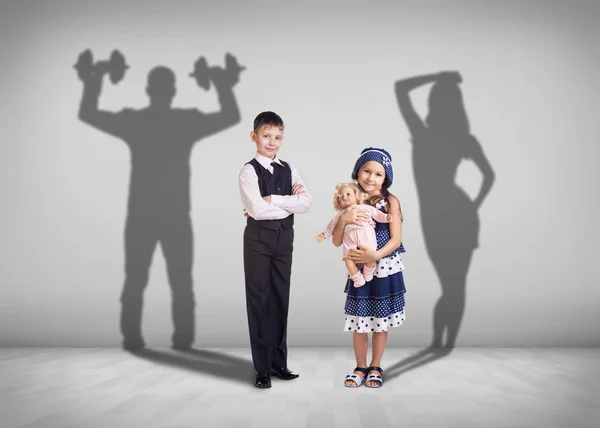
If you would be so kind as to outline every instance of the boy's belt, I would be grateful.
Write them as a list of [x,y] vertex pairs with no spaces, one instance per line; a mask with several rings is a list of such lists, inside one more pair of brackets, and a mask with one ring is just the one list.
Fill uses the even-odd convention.
[[274,230],[279,230],[281,229],[288,230],[292,228],[294,223],[294,216],[293,214],[283,219],[273,220],[256,220],[251,217],[247,217],[247,225],[252,226]]

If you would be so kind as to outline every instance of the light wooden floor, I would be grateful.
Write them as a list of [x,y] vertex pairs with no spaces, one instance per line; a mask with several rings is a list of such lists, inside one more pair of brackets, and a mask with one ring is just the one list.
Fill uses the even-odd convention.
[[460,348],[447,355],[406,348],[387,349],[384,361],[385,383],[380,390],[364,388],[350,389],[342,387],[344,375],[353,368],[352,348],[316,348],[290,349],[290,368],[300,373],[300,379],[286,382],[274,378],[271,390],[258,390],[252,386],[253,373],[249,349],[193,350],[185,353],[164,349],[150,349],[135,355],[119,349],[43,348],[0,348],[0,427],[90,428],[269,427],[462,427],[600,427],[600,349],[516,349]]

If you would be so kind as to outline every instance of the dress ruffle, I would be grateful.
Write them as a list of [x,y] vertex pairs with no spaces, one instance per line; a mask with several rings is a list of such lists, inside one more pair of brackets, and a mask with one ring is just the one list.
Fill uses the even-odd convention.
[[371,317],[363,317],[347,315],[344,327],[344,331],[361,332],[365,333],[374,332],[387,332],[389,327],[397,327],[403,324],[405,317],[405,310],[403,309],[402,311],[395,313],[383,318]]
[[405,269],[402,258],[398,252],[397,254],[390,257],[382,258],[377,264],[377,268],[373,276],[380,278],[384,278],[391,275],[401,272]]

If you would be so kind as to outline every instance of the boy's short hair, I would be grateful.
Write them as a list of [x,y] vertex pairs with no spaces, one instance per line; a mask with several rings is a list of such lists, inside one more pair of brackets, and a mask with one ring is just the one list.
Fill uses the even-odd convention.
[[271,111],[264,111],[257,115],[254,121],[253,128],[256,133],[261,127],[266,126],[276,126],[283,130],[284,128],[284,123],[281,117],[275,113]]

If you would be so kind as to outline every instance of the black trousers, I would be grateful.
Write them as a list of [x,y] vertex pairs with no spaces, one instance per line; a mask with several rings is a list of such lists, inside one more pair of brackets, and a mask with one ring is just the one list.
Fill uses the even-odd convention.
[[293,226],[285,229],[280,223],[276,222],[265,227],[255,224],[248,224],[245,229],[244,236],[244,268],[247,312],[251,347],[254,366],[257,372],[267,372],[273,367],[287,367],[287,346],[286,339],[294,233]]
[[121,296],[121,310],[120,325],[124,345],[139,345],[143,343],[141,327],[142,321],[143,295],[149,279],[149,271],[155,249],[160,242],[166,261],[166,266],[172,294],[172,317],[174,325],[172,340],[174,345],[189,346],[194,341],[195,323],[194,309],[195,305],[192,276],[193,244],[193,236],[191,220],[188,212],[155,216],[148,214],[128,214],[125,230],[125,280]]

